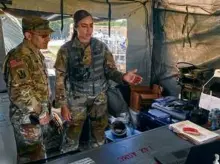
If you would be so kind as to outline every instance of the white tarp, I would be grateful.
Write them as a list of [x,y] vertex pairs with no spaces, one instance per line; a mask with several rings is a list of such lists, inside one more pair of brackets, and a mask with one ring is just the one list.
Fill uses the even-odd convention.
[[[0,55],[0,72],[2,72],[2,65],[6,54],[12,49],[20,43],[22,42],[23,38],[22,32],[20,24],[17,19],[16,19],[12,16],[8,14],[1,14],[0,17]],[[2,91],[6,89],[2,74],[0,74],[0,91]]]
[[2,25],[3,35],[5,46],[5,53],[7,54],[10,50],[18,45],[23,39],[22,29],[21,25],[16,18],[11,15],[10,15],[6,13],[6,14],[2,16]]

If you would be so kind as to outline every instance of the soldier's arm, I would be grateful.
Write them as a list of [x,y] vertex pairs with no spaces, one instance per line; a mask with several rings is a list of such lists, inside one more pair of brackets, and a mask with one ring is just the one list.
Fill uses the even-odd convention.
[[57,56],[55,64],[56,73],[55,90],[55,99],[56,105],[57,107],[61,107],[65,105],[67,105],[67,100],[66,96],[65,83],[66,69],[67,61],[66,63],[67,50],[63,48],[61,48],[58,53]]
[[26,57],[21,57],[23,58],[9,58],[8,63],[7,61],[8,72],[8,76],[9,76],[7,84],[9,93],[9,96],[12,103],[20,109],[23,109],[23,112],[27,114],[31,112],[34,112],[39,115],[41,114],[41,106],[40,104],[34,95],[34,88],[35,88],[29,69],[33,66],[30,59]]
[[120,84],[124,84],[123,79],[123,73],[117,70],[117,68],[112,54],[107,47],[106,45],[104,51],[105,61],[104,66],[105,72],[107,79],[109,79],[115,81],[115,82]]

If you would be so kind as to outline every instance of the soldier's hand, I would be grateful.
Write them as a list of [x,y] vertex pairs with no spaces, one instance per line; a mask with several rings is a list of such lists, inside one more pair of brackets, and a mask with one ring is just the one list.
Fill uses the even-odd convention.
[[123,79],[124,81],[132,85],[136,85],[141,83],[142,81],[142,77],[141,76],[136,74],[137,70],[137,69],[130,71],[124,74]]
[[65,105],[61,107],[61,116],[62,116],[64,120],[69,121],[71,121],[71,115],[70,111],[66,105]]
[[44,114],[39,117],[39,121],[41,125],[45,125],[49,123],[50,121],[50,117],[48,113],[49,112],[45,112]]

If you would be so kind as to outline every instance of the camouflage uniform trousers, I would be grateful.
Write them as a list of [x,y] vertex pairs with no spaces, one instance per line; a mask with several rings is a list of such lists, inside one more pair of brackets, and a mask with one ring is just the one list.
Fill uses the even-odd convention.
[[85,121],[87,117],[89,117],[90,123],[90,132],[91,136],[89,146],[89,148],[92,148],[97,147],[104,144],[105,142],[105,128],[106,128],[108,124],[107,103],[107,98],[106,94],[102,92],[98,96],[94,98],[90,98],[86,96],[77,96],[77,98],[73,99],[72,100],[70,110],[71,108],[71,113],[72,119],[71,121],[67,123],[66,131],[65,134],[66,134],[63,145],[63,152],[65,152],[77,150],[79,146],[79,142],[83,127]]
[[[17,109],[17,111],[13,114],[11,118],[11,122],[14,128],[14,133],[17,147],[18,157],[18,163],[24,163],[38,160],[47,158],[46,149],[49,149],[48,139],[55,138],[53,137],[58,135],[58,131],[56,126],[53,125],[52,120],[48,125],[32,124],[30,123],[29,114],[24,114],[28,112],[24,108],[23,110]],[[57,143],[56,147],[57,146],[60,146],[61,143]]]

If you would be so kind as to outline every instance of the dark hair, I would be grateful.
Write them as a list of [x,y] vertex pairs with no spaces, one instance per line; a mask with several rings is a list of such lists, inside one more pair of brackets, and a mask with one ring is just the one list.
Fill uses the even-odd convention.
[[77,35],[77,31],[76,30],[78,23],[78,22],[86,17],[91,16],[92,18],[92,16],[88,11],[84,10],[79,10],[75,12],[73,16],[74,22],[74,33],[72,38],[74,39]]

